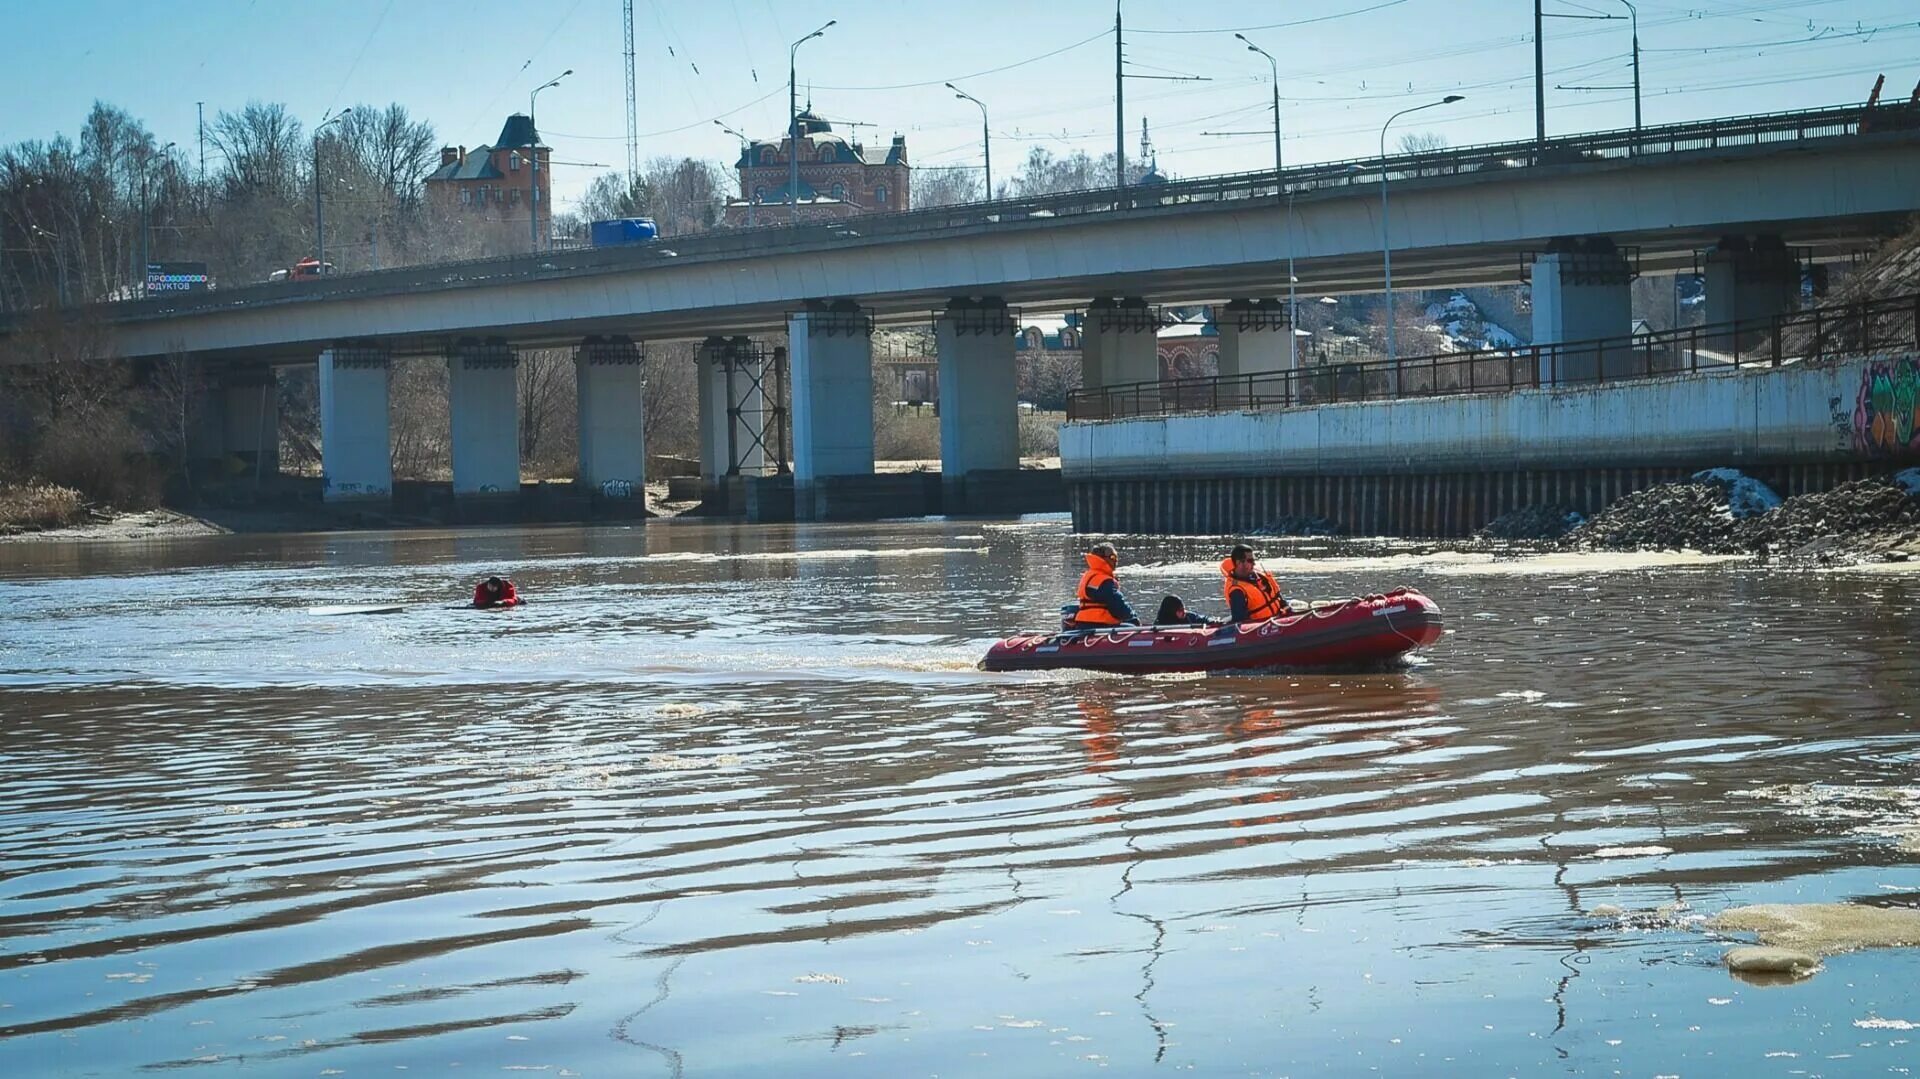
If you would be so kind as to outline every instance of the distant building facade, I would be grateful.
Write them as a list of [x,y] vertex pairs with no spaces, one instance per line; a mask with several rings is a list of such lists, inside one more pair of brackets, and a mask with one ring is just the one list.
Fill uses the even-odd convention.
[[551,236],[550,147],[541,145],[531,117],[517,113],[509,116],[494,146],[481,145],[470,151],[465,147],[442,147],[440,167],[425,179],[428,204],[445,217],[457,221],[463,214],[488,223],[518,222],[524,229],[530,212],[538,215],[537,230],[542,237]]
[[[902,212],[911,207],[911,173],[904,136],[895,135],[881,163],[870,163],[860,142],[849,142],[809,108],[796,117],[787,136],[775,141],[751,141],[736,163],[741,195],[727,203],[723,220],[727,226],[784,223],[795,209],[800,221],[832,220],[868,214]],[[788,207],[792,157],[797,140],[799,187],[796,207]]]

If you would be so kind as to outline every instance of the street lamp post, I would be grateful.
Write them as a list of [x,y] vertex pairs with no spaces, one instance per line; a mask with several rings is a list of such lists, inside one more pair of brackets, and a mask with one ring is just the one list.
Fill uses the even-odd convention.
[[794,42],[790,47],[789,90],[790,119],[788,149],[790,164],[790,179],[788,194],[790,210],[789,224],[797,223],[799,136],[797,89],[797,50],[805,42],[823,36],[825,30],[837,24],[837,20],[830,20],[820,28]]
[[529,97],[529,144],[527,150],[529,170],[529,208],[531,249],[536,253],[540,250],[539,227],[537,132],[537,125],[535,121],[535,107],[538,93],[545,89],[555,87],[565,78],[573,74],[573,69],[567,69],[562,74],[532,90]]
[[[714,124],[740,141],[742,145],[742,155],[747,161],[750,168],[753,164],[751,157],[752,140],[741,132],[727,125],[716,118]],[[747,204],[746,226],[753,227],[755,223],[755,199],[750,185],[743,180],[743,189],[742,194]]]
[[[1396,119],[1407,114],[1464,100],[1464,95],[1449,95],[1440,100],[1404,109],[1391,115],[1383,125],[1380,138],[1383,261],[1386,309],[1387,359],[1391,362],[1397,359],[1394,299],[1392,279],[1386,140],[1387,130]],[[1393,369],[1389,374],[1394,393],[1398,391],[1398,371]]]
[[[151,161],[142,166],[140,268],[137,278],[140,283],[140,292],[143,297],[148,295],[149,267],[151,261],[150,252],[150,234],[149,183],[151,175]],[[176,146],[176,142],[169,142],[157,152],[163,160],[168,152]]]
[[1272,78],[1272,107],[1274,122],[1275,179],[1277,187],[1285,191],[1287,210],[1286,231],[1288,272],[1288,366],[1290,370],[1297,366],[1297,279],[1294,262],[1294,207],[1292,191],[1286,189],[1283,173],[1284,167],[1277,61],[1272,55],[1252,42],[1242,34],[1236,32],[1234,36],[1245,44],[1249,50],[1262,56],[1269,62]]
[[326,275],[326,264],[324,253],[324,223],[319,146],[322,131],[327,127],[341,121],[353,111],[350,107],[329,118],[324,119],[313,131],[313,178],[316,226],[316,275]]
[[969,101],[978,106],[982,114],[983,148],[985,171],[985,181],[986,201],[992,201],[994,196],[992,181],[990,131],[988,121],[987,109],[983,102],[949,82],[945,84],[947,88],[954,91],[957,98]]

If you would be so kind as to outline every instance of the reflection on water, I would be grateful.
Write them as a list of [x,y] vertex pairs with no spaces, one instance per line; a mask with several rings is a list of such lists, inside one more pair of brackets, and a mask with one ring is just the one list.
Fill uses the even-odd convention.
[[[1865,1073],[1912,1066],[1920,952],[1892,948],[1831,957],[1813,980],[1772,990],[1730,980],[1703,915],[1747,903],[1915,900],[1914,584],[1889,577],[1800,577],[1719,563],[1462,573],[1462,559],[1345,547],[1290,552],[1283,585],[1304,596],[1424,586],[1455,629],[1407,673],[1151,679],[981,674],[972,665],[993,635],[1044,623],[1076,575],[1076,542],[1057,521],[792,528],[706,526],[200,540],[148,549],[78,546],[5,548],[0,674],[0,1074],[102,1074],[217,1066],[304,1075],[429,1067],[546,1069],[545,1074],[1061,1074],[1080,1069],[1217,1073]],[[1214,544],[1187,539],[1127,543],[1138,591],[1177,590],[1202,610],[1218,608]],[[473,575],[511,571],[534,603],[496,614],[453,609]],[[396,615],[320,618],[308,606],[405,603]]]

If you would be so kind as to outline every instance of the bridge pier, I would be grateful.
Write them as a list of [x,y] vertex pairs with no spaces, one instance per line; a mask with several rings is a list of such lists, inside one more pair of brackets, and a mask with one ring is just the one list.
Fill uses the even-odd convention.
[[334,347],[321,353],[318,368],[322,449],[323,499],[329,502],[391,499],[392,491],[389,414],[390,354],[383,348],[359,345]]
[[457,343],[448,356],[452,483],[454,495],[519,495],[520,483],[517,353],[506,342],[495,339],[481,341],[468,339]]
[[[872,478],[874,467],[873,390],[871,336],[873,328],[872,316],[849,301],[829,305],[813,304],[788,316],[792,398],[793,463],[797,520],[890,516],[882,505],[864,506],[859,499],[863,489],[878,490],[880,485],[840,482],[852,477]],[[914,506],[894,506],[899,513],[917,512]]]
[[578,426],[578,450],[577,485],[605,498],[644,500],[645,466],[644,429],[644,372],[641,349],[627,336],[585,338],[575,353]]
[[[256,477],[278,473],[279,402],[277,381],[273,367],[264,364],[227,370],[210,380],[200,391],[199,413],[184,451],[198,472],[220,480],[235,474]],[[211,463],[217,467],[205,473],[202,466]]]
[[980,512],[989,506],[990,473],[1019,470],[1019,422],[1015,354],[1018,329],[1005,304],[994,296],[980,301],[954,299],[936,321],[940,408],[939,412],[944,512]]
[[1536,256],[1532,268],[1533,342],[1539,346],[1617,338],[1580,350],[1543,352],[1539,374],[1541,384],[1592,381],[1631,374],[1635,359],[1632,347],[1631,284],[1634,270],[1623,253],[1607,237],[1557,238],[1549,250]]
[[764,363],[747,336],[709,337],[699,347],[696,358],[701,473],[704,488],[711,496],[733,475],[760,475],[766,472]]
[[1764,235],[1753,237],[1727,236],[1705,255],[1705,322],[1709,325],[1741,323],[1737,331],[1718,335],[1709,341],[1709,347],[1729,351],[1750,346],[1763,336],[1775,317],[1793,311],[1800,297],[1801,265],[1778,235]]
[[[1158,383],[1160,376],[1158,349],[1159,312],[1137,296],[1117,300],[1103,296],[1089,305],[1082,340],[1082,389],[1097,389],[1125,383]],[[1158,407],[1158,390],[1144,389],[1126,400],[1114,402],[1116,409],[1144,408],[1151,410]]]
[[[1289,350],[1294,335],[1284,302],[1276,299],[1235,299],[1216,312],[1215,323],[1218,333],[1218,374],[1222,377],[1269,375],[1290,370],[1296,361]],[[1261,380],[1262,386],[1272,391],[1280,391],[1280,381],[1276,379]]]

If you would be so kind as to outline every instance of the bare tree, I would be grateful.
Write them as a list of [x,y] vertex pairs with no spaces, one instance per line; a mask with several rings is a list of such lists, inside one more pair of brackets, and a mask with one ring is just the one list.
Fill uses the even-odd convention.
[[1413,154],[1432,152],[1448,148],[1449,142],[1445,136],[1436,132],[1405,132],[1398,141],[1398,148],[1402,153]]
[[980,171],[972,167],[935,168],[922,166],[914,170],[913,183],[913,202],[916,209],[933,208],[982,201],[985,192]]
[[172,462],[189,498],[198,496],[191,466],[194,448],[194,432],[200,422],[209,388],[200,359],[190,354],[171,352],[152,365],[145,386],[155,447]]
[[521,353],[518,364],[519,450],[524,466],[544,478],[569,475],[577,442],[577,398],[575,370],[571,355],[563,350],[535,350]]
[[281,200],[297,199],[302,178],[306,173],[307,144],[302,125],[282,104],[252,101],[237,113],[222,110],[216,117],[209,130],[208,139],[223,158],[219,184],[228,199],[264,196]]

